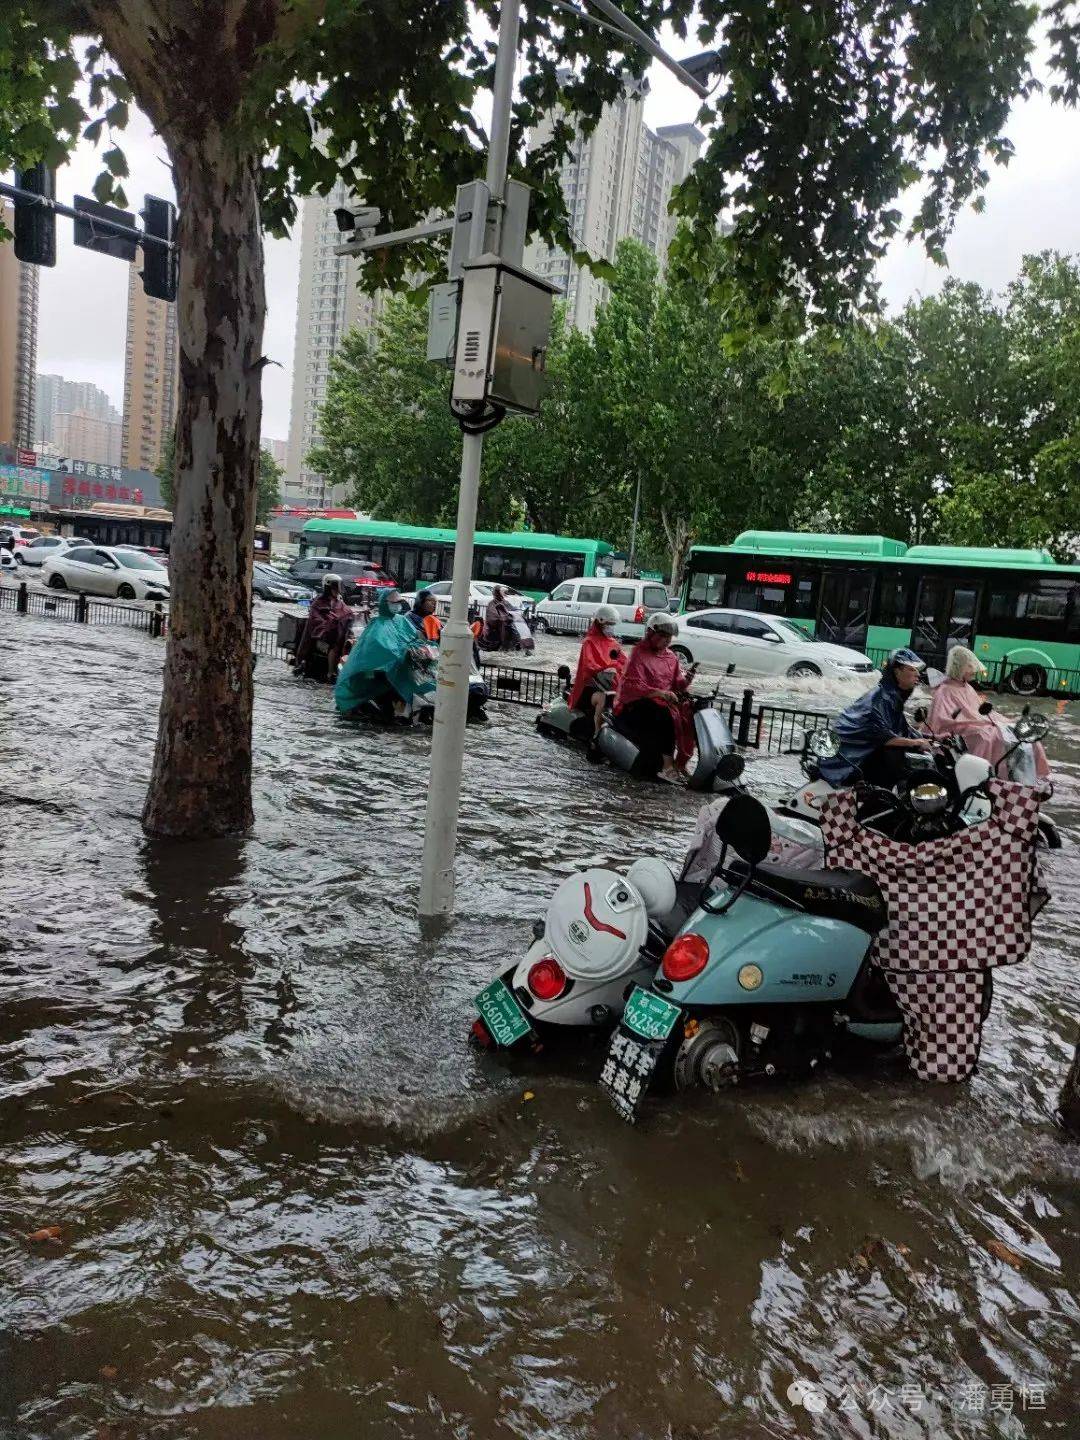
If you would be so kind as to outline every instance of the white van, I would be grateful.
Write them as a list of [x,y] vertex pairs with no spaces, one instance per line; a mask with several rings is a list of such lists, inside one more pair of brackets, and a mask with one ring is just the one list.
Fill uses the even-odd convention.
[[545,599],[538,602],[536,609],[537,630],[544,629],[550,632],[580,634],[587,628],[598,607],[603,604],[613,605],[618,611],[621,621],[627,624],[640,623],[655,611],[669,611],[669,597],[664,585],[656,581],[594,577],[564,581]]

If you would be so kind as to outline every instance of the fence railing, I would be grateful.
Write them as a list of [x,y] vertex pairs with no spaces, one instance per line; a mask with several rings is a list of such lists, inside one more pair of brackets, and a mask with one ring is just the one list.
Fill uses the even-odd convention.
[[538,670],[481,663],[481,673],[493,699],[522,704],[536,708],[543,708],[551,704],[561,696],[565,683],[557,674]]

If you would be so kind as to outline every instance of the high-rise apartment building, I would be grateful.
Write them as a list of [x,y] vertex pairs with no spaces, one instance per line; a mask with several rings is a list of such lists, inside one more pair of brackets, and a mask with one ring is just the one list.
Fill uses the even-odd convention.
[[[54,441],[55,417],[62,415],[82,415],[120,424],[121,418],[104,390],[90,382],[68,380],[62,376],[53,374],[38,374],[36,378],[36,408],[35,431],[36,448],[40,450]],[[115,459],[104,463],[119,464],[119,454]],[[68,453],[61,444],[61,453]]]
[[70,412],[56,412],[53,416],[53,431],[51,443],[57,454],[69,458],[112,466],[121,465],[123,428],[121,418],[108,419],[80,410]]
[[[35,434],[36,372],[38,315],[39,267],[17,261],[13,244],[9,241],[0,245],[0,442],[33,449]],[[13,218],[12,207],[4,205],[4,219],[8,229],[12,228]]]
[[164,442],[174,426],[179,382],[179,348],[175,304],[145,296],[136,261],[129,270],[121,463],[126,467],[154,471],[158,466]]
[[370,327],[381,308],[381,300],[357,289],[358,261],[333,254],[342,239],[333,212],[350,204],[346,189],[339,182],[327,196],[305,197],[301,209],[301,248],[290,421],[283,497],[293,503],[322,507],[331,500],[322,476],[307,466],[307,456],[320,439],[318,428],[319,411],[325,399],[330,361],[348,329]]
[[[598,258],[613,259],[619,241],[632,236],[653,251],[663,265],[674,228],[668,209],[672,190],[685,176],[697,158],[706,137],[692,124],[662,127],[653,133],[643,122],[643,108],[649,85],[643,81],[627,81],[621,98],[605,107],[596,128],[586,136],[579,127],[560,177],[575,246]],[[574,265],[568,253],[535,241],[527,251],[526,266],[561,288],[570,325],[589,331],[608,292],[605,282]],[[545,118],[530,135],[530,149],[549,142],[553,134],[553,121]]]

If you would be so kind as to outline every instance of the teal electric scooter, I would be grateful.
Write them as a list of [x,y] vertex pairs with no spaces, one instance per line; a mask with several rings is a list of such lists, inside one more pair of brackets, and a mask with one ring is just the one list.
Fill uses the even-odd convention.
[[620,1114],[631,1121],[654,1080],[682,1091],[700,1087],[716,1091],[756,1077],[808,1075],[842,1043],[892,1051],[902,1037],[902,1019],[884,976],[868,959],[873,939],[887,921],[886,905],[873,879],[845,870],[800,870],[762,864],[771,849],[769,812],[758,800],[744,793],[733,795],[717,819],[717,833],[724,846],[712,881],[704,887],[699,905],[668,948],[649,990],[637,985],[628,998],[600,1079]]

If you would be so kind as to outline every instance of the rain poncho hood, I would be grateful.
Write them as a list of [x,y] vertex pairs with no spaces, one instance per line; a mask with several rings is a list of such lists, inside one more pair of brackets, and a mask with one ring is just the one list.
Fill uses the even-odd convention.
[[570,708],[577,708],[587,686],[593,683],[597,675],[606,670],[615,670],[618,675],[626,663],[626,658],[618,641],[613,637],[605,636],[602,625],[594,621],[587,632],[580,650],[575,680],[569,699]]
[[388,685],[404,702],[434,690],[435,683],[428,667],[409,659],[409,651],[415,651],[425,643],[409,619],[390,605],[390,588],[378,591],[378,613],[366,625],[341,669],[335,687],[335,701],[339,712],[347,714],[364,702],[384,694]]
[[837,718],[833,726],[840,743],[840,752],[837,756],[819,761],[818,768],[821,777],[832,786],[843,786],[857,778],[860,768],[871,755],[893,737],[912,737],[914,733],[904,714],[904,706],[908,696],[899,690],[890,667],[877,687],[858,699]]

